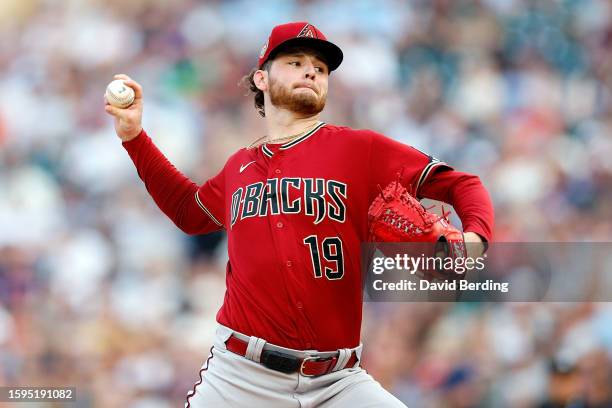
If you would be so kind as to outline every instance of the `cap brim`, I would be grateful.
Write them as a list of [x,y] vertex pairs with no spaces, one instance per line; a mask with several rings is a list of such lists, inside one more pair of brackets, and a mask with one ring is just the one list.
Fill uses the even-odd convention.
[[298,38],[292,38],[278,45],[268,57],[267,60],[273,59],[278,53],[285,50],[289,47],[296,46],[305,46],[319,51],[325,58],[330,72],[338,68],[343,59],[343,54],[340,48],[334,44],[328,41],[309,37],[300,37]]

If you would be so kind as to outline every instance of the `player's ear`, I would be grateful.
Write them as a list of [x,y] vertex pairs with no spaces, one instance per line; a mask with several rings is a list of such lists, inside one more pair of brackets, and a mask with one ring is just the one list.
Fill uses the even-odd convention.
[[269,75],[267,71],[265,70],[257,70],[253,75],[253,80],[255,85],[259,90],[264,91],[268,91],[268,85]]

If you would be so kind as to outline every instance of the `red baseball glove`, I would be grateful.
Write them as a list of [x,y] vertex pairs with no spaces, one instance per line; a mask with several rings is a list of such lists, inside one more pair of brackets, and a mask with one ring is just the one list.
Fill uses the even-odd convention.
[[[387,186],[373,202],[368,210],[369,220],[369,241],[376,242],[404,242],[429,243],[433,245],[424,245],[418,247],[426,248],[423,255],[447,258],[466,258],[467,254],[463,234],[450,223],[444,210],[441,216],[428,211],[397,180]],[[433,271],[423,271],[426,278],[442,279],[450,277],[457,278],[452,270],[439,270]]]

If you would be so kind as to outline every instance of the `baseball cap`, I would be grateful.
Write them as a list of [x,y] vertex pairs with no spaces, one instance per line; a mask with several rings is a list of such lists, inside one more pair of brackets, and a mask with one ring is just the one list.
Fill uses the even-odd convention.
[[307,22],[293,22],[275,26],[272,30],[267,42],[262,48],[259,56],[258,67],[261,68],[263,64],[284,48],[290,46],[308,46],[318,51],[325,57],[329,70],[332,71],[338,68],[343,58],[343,54],[340,48],[327,40],[323,33],[313,25]]

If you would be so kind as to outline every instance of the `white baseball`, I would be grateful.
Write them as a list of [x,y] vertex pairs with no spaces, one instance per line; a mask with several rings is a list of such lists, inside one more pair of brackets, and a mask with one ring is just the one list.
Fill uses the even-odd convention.
[[119,80],[114,80],[107,86],[105,95],[108,102],[113,106],[120,108],[127,108],[133,103],[135,95],[134,90],[130,87],[124,84],[123,80],[117,79]]

